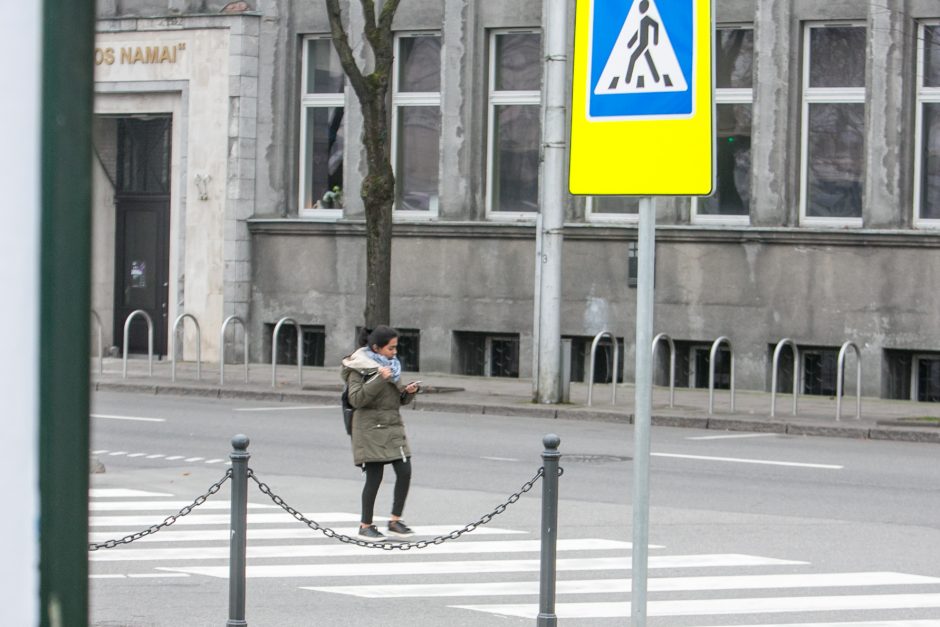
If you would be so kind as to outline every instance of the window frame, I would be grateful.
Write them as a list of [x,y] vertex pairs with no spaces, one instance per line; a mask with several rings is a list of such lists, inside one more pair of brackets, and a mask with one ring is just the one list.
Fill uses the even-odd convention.
[[[302,43],[300,105],[299,143],[300,147],[297,194],[299,217],[318,220],[333,221],[343,218],[343,208],[317,208],[305,206],[307,162],[308,158],[306,143],[308,110],[312,108],[342,108],[344,112],[342,124],[345,129],[347,123],[346,110],[346,90],[349,85],[344,72],[343,77],[344,91],[333,93],[308,93],[309,70],[308,66],[310,41],[328,40],[332,45],[332,37],[328,34],[310,34],[303,37]],[[344,174],[344,183],[341,189],[346,190],[345,178],[346,144],[343,148]]]
[[[494,161],[495,150],[494,123],[496,107],[506,105],[536,105],[540,108],[539,121],[539,151],[541,154],[542,121],[541,113],[542,97],[542,90],[496,90],[496,42],[498,36],[517,33],[538,35],[540,39],[540,46],[544,45],[544,38],[541,29],[533,27],[521,28],[501,28],[489,30],[487,41],[488,68],[487,85],[487,114],[486,155],[485,213],[486,219],[496,221],[521,221],[534,222],[540,211],[540,207],[531,212],[513,211],[499,211],[494,209]],[[537,174],[537,184],[540,198],[541,194],[541,164]]]
[[[585,216],[587,221],[593,223],[602,223],[627,224],[639,222],[639,212],[633,213],[599,212],[594,210],[595,199],[601,197],[597,195],[591,195],[586,197],[585,206]],[[621,196],[613,195],[612,198],[636,199],[640,199],[645,197],[631,196]]]
[[[714,104],[713,117],[715,128],[713,133],[717,142],[717,110],[720,105],[748,104],[751,108],[752,116],[752,147],[753,145],[753,119],[754,81],[752,73],[752,88],[719,88],[715,83],[714,92]],[[696,196],[691,199],[691,223],[696,224],[721,225],[738,226],[750,224],[750,214],[742,215],[720,214],[698,214],[700,197]],[[749,30],[754,31],[754,25],[750,23],[744,24],[723,24],[716,27],[716,41],[718,30]],[[714,157],[717,161],[718,151],[715,145],[714,150]],[[753,167],[748,177],[753,176]],[[716,186],[718,173],[716,171],[715,176]],[[749,179],[749,186],[753,183]],[[713,167],[718,167],[716,162]]]
[[[860,87],[810,87],[811,51],[811,31],[815,28],[837,28],[852,27],[866,29],[866,42],[868,34],[866,22],[847,19],[846,21],[810,21],[803,24],[802,34],[803,38],[802,54],[801,95],[799,211],[799,222],[801,226],[836,227],[863,227],[864,216],[846,218],[807,216],[808,161],[809,123],[809,110],[811,104],[861,104],[867,108],[866,96],[867,84]],[[864,196],[860,210],[864,212]],[[863,156],[862,171],[865,167]]]
[[923,160],[923,152],[925,147],[924,110],[926,104],[935,104],[940,105],[940,86],[925,86],[925,79],[926,59],[925,55],[926,33],[927,28],[937,28],[940,32],[940,19],[918,21],[917,36],[916,66],[915,73],[916,78],[915,113],[915,153],[913,173],[913,219],[915,227],[920,228],[940,229],[940,218],[921,218],[921,204],[924,192],[922,178],[924,165]]
[[441,56],[439,72],[443,73],[443,42],[441,30],[409,30],[395,32],[393,47],[394,60],[392,70],[390,149],[392,170],[396,175],[395,199],[392,213],[394,221],[403,220],[408,221],[437,219],[439,215],[440,184],[441,180],[440,158],[441,152],[440,144],[441,136],[438,137],[438,202],[427,211],[399,209],[399,192],[397,174],[400,166],[398,162],[399,122],[399,109],[406,107],[436,107],[441,115],[443,76],[440,77],[439,88],[437,92],[403,92],[399,90],[400,66],[400,43],[403,38],[436,37],[441,40]]

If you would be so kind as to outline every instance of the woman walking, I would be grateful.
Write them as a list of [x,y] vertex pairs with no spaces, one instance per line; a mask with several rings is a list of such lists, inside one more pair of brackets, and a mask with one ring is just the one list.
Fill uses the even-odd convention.
[[342,361],[341,376],[347,385],[350,404],[355,408],[352,429],[352,447],[354,462],[365,474],[365,483],[362,493],[362,510],[358,538],[370,541],[381,541],[385,537],[373,523],[374,506],[386,464],[391,464],[396,474],[391,515],[388,525],[388,534],[399,537],[410,537],[414,533],[401,519],[410,484],[411,474],[410,452],[400,411],[401,406],[410,402],[418,389],[418,381],[406,385],[401,382],[401,365],[397,358],[398,332],[386,326],[378,326],[368,336],[366,344]]

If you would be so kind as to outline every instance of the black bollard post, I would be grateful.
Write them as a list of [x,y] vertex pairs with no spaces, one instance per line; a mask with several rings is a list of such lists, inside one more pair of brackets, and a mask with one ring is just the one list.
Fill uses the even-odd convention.
[[555,611],[557,526],[558,510],[558,470],[561,454],[557,451],[561,440],[556,434],[548,434],[542,439],[546,450],[542,453],[543,467],[542,516],[540,570],[540,601],[537,627],[557,627],[557,618]]
[[230,551],[229,596],[229,618],[225,627],[248,627],[245,619],[246,573],[247,490],[248,474],[248,462],[250,455],[247,451],[249,439],[246,435],[238,434],[232,438],[233,451],[230,455],[232,469]]

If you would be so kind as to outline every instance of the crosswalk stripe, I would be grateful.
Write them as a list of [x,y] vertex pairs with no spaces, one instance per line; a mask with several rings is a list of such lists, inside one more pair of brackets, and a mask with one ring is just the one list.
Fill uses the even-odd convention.
[[[178,510],[186,506],[194,505],[192,501],[125,501],[121,502],[91,501],[88,509],[93,512],[102,511],[140,511],[163,510]],[[225,501],[207,501],[197,507],[202,510],[211,510],[230,509],[230,504]],[[247,508],[254,509],[279,509],[277,505],[249,503]]]
[[[181,531],[170,529],[146,536],[135,542],[194,542],[229,541],[231,534],[230,529],[220,529],[191,530]],[[262,529],[248,528],[247,533],[247,540],[304,539],[336,542],[299,524],[291,528],[271,529]],[[525,535],[527,532],[496,527],[484,526],[476,529],[472,532],[471,537],[486,535]],[[102,542],[116,536],[121,537],[133,534],[136,530],[127,529],[118,531],[98,531],[88,534],[91,542]],[[412,528],[419,534],[416,538],[446,534],[457,526],[442,526],[416,526]],[[348,529],[348,535],[354,532],[354,529]]]
[[145,491],[141,490],[117,488],[89,488],[89,497],[93,499],[102,498],[122,498],[145,497],[172,497],[173,495],[169,493]]
[[[141,526],[148,526],[154,523],[153,516],[93,516],[89,518],[89,525],[93,527],[126,527],[133,528]],[[178,519],[174,525],[230,525],[230,515],[202,514],[194,513]],[[326,512],[324,513],[304,513],[306,518],[320,522],[358,522],[360,515],[343,512]],[[273,523],[280,524],[294,520],[290,514],[282,511],[262,514],[247,514],[248,525]]]
[[792,623],[784,624],[780,623],[755,625],[737,625],[715,626],[716,627],[940,627],[940,619],[929,619],[925,620],[914,619],[910,620],[887,620],[865,621],[839,622],[825,622],[803,623],[796,624]]
[[[652,578],[647,581],[649,592],[735,590],[799,588],[940,584],[940,578],[889,572],[860,572],[856,573],[827,573],[772,575],[745,575],[698,577]],[[305,587],[304,589],[343,594],[365,598],[447,597],[470,596],[505,596],[539,594],[539,581],[522,582],[490,582],[439,584],[415,584]],[[556,582],[556,593],[561,594],[626,593],[631,589],[631,579],[618,578],[614,579],[566,580]]]
[[[246,570],[246,577],[251,578],[306,577],[386,576],[481,573],[531,572],[540,570],[540,563],[538,559],[526,560],[485,560],[434,562],[429,561],[411,562],[396,561],[391,562],[271,565],[249,565]],[[806,562],[793,561],[738,554],[706,554],[700,555],[657,556],[649,558],[649,568],[689,568],[743,566],[804,565]],[[556,563],[556,571],[628,570],[632,567],[629,557],[582,558],[558,559]],[[224,578],[228,576],[228,566],[222,567],[166,567],[161,570]]]
[[[746,614],[826,611],[906,609],[923,609],[940,607],[940,593],[902,594],[797,597],[741,598],[651,601],[647,605],[647,616],[700,616]],[[556,605],[555,614],[559,619],[578,618],[621,618],[630,616],[630,602],[598,602],[594,603],[564,603]],[[452,607],[508,616],[535,619],[539,610],[537,604],[498,604],[494,605],[457,605]]]
[[[226,546],[214,547],[169,548],[149,549],[129,549],[121,551],[94,552],[89,555],[91,561],[141,561],[186,560],[228,559],[230,549]],[[329,557],[363,555],[363,548],[355,545],[345,544],[328,545],[276,546],[247,546],[246,553],[247,559],[278,558]],[[542,543],[538,540],[510,541],[478,541],[448,542],[438,545],[431,545],[421,550],[422,554],[469,554],[539,552]],[[630,550],[631,543],[621,541],[592,539],[560,540],[557,544],[557,551],[603,551]],[[381,551],[381,555],[392,555],[393,551]]]

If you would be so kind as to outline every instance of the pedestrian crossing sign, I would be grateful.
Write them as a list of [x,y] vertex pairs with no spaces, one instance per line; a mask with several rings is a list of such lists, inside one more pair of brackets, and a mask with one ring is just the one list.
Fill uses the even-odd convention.
[[713,187],[714,144],[712,78],[713,51],[712,0],[577,0],[576,10],[569,178],[569,188],[572,194],[661,195],[708,195]]

